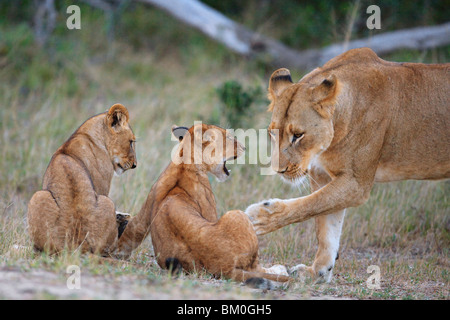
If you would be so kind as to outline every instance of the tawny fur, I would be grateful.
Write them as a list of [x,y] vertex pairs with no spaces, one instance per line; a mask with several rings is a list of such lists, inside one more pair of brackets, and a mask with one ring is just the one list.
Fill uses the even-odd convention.
[[93,117],[84,122],[75,132],[54,154],[44,175],[42,190],[35,193],[28,204],[28,224],[30,237],[36,249],[56,253],[65,249],[72,250],[78,249],[82,252],[89,252],[107,255],[117,248],[118,228],[116,221],[115,205],[108,197],[111,182],[114,172],[119,174],[128,169],[136,167],[136,157],[134,147],[135,137],[128,123],[128,109],[117,103],[106,112]]
[[272,167],[288,181],[295,181],[302,176],[309,175],[313,193],[299,199],[266,201],[250,206],[246,211],[254,224],[258,235],[268,233],[290,224],[316,218],[317,233],[319,248],[311,271],[313,275],[329,281],[336,256],[345,208],[359,206],[367,200],[374,183],[411,179],[444,179],[450,177],[450,64],[430,65],[415,63],[400,63],[383,61],[368,47],[349,51],[333,59],[305,76],[297,83],[292,83],[288,69],[276,70],[270,79],[269,96],[272,102],[268,110],[273,111],[270,127],[274,141],[279,142],[279,148],[274,148],[272,155]]
[[[251,223],[243,211],[235,210],[227,212],[219,220],[214,196],[208,178],[208,173],[213,173],[218,179],[222,179],[224,160],[236,158],[242,154],[245,148],[233,138],[227,135],[224,129],[203,124],[195,129],[203,141],[199,142],[203,151],[213,145],[216,153],[216,142],[222,139],[223,153],[224,157],[217,161],[205,161],[205,152],[201,164],[194,164],[194,151],[187,154],[186,143],[194,147],[194,126],[190,129],[179,145],[178,152],[190,157],[190,165],[185,162],[178,164],[171,162],[152,188],[146,201],[138,215],[131,219],[119,241],[118,255],[126,259],[131,253],[150,233],[157,262],[162,268],[166,268],[166,259],[177,259],[186,271],[206,269],[210,273],[239,281],[244,281],[254,277],[260,277],[281,282],[289,281],[289,277],[285,275],[270,274],[258,264],[258,240]],[[206,132],[215,130],[221,138],[204,141]],[[225,147],[231,140],[231,147]]]

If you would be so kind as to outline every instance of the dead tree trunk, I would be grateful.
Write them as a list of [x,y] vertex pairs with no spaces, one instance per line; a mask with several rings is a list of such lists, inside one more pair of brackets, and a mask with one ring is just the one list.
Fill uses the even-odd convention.
[[233,51],[239,54],[250,57],[261,54],[268,54],[275,63],[288,64],[292,65],[297,60],[311,59],[310,54],[296,51],[277,41],[251,31],[201,2],[197,0],[136,0],[140,2],[153,5],[167,12],[182,22],[187,24],[197,29],[214,40],[218,41]]
[[153,5],[167,12],[182,22],[197,29],[209,37],[223,44],[236,53],[250,57],[262,55],[269,57],[269,63],[273,65],[305,70],[321,65],[330,59],[349,49],[361,47],[369,47],[378,54],[385,54],[401,48],[405,48],[421,50],[450,44],[450,23],[437,26],[417,28],[388,32],[363,39],[351,41],[344,43],[331,45],[321,49],[312,49],[300,51],[292,49],[277,41],[252,31],[237,23],[201,2],[197,0],[136,0],[139,2]]
[[347,50],[362,47],[369,47],[380,55],[392,52],[399,49],[406,49],[423,50],[446,45],[450,43],[450,22],[436,26],[422,27],[388,32],[363,39],[355,40],[345,43],[331,45],[319,50],[321,55],[318,62],[321,64]]
[[54,0],[36,0],[34,1],[36,8],[34,19],[34,29],[35,41],[39,46],[43,46],[47,41],[49,37],[53,31],[55,27],[56,20],[57,14],[54,5]]

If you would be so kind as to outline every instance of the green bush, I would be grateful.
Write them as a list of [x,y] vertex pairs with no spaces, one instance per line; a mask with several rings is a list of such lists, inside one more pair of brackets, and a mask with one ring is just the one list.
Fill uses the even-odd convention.
[[235,128],[239,128],[249,123],[250,121],[249,117],[252,104],[260,99],[262,95],[262,91],[261,87],[257,87],[245,89],[243,87],[237,80],[231,80],[225,82],[222,86],[218,87],[216,91],[222,104],[221,114],[225,114],[228,126]]

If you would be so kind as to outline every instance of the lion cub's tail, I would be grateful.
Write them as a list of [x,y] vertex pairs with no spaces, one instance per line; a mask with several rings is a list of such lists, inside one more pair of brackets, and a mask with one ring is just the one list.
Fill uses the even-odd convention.
[[181,273],[183,268],[181,263],[177,258],[171,257],[173,258],[167,258],[165,261],[165,265],[169,272],[171,276],[173,276],[177,277]]
[[248,286],[259,289],[268,290],[274,289],[280,286],[280,283],[286,283],[294,280],[290,277],[285,275],[276,274],[254,271],[247,271],[240,269],[235,269],[232,274],[231,278],[236,281],[242,281]]

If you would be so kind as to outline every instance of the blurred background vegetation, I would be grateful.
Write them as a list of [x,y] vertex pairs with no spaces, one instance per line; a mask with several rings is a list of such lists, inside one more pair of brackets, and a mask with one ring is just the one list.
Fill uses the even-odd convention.
[[[82,94],[88,91],[97,89],[101,84],[86,75],[80,66],[86,63],[93,65],[111,65],[123,69],[126,75],[132,74],[134,79],[145,81],[152,78],[152,64],[137,65],[131,62],[117,63],[125,51],[142,55],[146,53],[152,56],[155,62],[169,55],[187,67],[188,72],[197,72],[198,67],[208,59],[225,68],[244,58],[230,52],[221,45],[214,42],[198,32],[187,27],[157,8],[127,0],[119,1],[113,12],[106,13],[81,1],[58,0],[55,4],[58,14],[55,29],[45,46],[41,48],[35,44],[33,33],[33,20],[36,6],[33,0],[2,1],[0,3],[0,63],[2,80],[20,84],[23,94],[45,90],[55,79],[61,79],[67,85],[60,89],[68,95]],[[447,22],[449,18],[448,1],[429,0],[415,1],[388,0],[376,1],[382,12],[382,30],[369,30],[366,26],[367,15],[364,9],[373,2],[367,1],[352,2],[346,1],[250,0],[246,1],[234,0],[205,0],[204,2],[234,20],[255,31],[278,40],[295,49],[319,48],[334,43],[344,41],[350,17],[357,3],[359,8],[352,27],[351,39],[366,37],[372,34],[412,27],[433,25]],[[448,61],[449,47],[428,52],[401,52],[393,57],[402,57],[406,60],[429,60]],[[82,30],[71,30],[66,29],[66,8],[73,3],[79,5],[82,13]],[[248,61],[245,71],[264,75],[271,71],[271,67],[255,61]],[[303,73],[308,70],[297,70]]]
[[[84,120],[118,102],[129,108],[133,128],[137,137],[138,168],[114,180],[110,195],[119,211],[134,213],[138,212],[152,185],[168,162],[174,142],[170,140],[170,129],[173,124],[191,126],[196,119],[226,127],[266,128],[270,120],[266,96],[268,78],[275,68],[261,59],[251,59],[238,55],[154,7],[126,0],[121,2],[112,13],[106,13],[81,1],[58,0],[54,2],[58,13],[54,30],[43,47],[35,42],[33,18],[36,0],[0,1],[0,257],[15,244],[30,245],[26,230],[26,209],[31,195],[41,187],[42,177],[53,153]],[[382,267],[385,279],[405,283],[400,289],[391,286],[383,298],[394,296],[444,298],[449,297],[449,249],[450,245],[449,182],[419,182],[410,181],[375,186],[368,204],[348,211],[342,238],[341,260],[336,265],[337,282],[359,284],[365,282],[367,265],[376,262]],[[225,0],[204,0],[207,4],[250,29],[280,41],[295,49],[318,48],[345,40],[351,22],[350,40],[399,29],[440,24],[449,20],[449,2],[433,0],[407,1],[394,0],[372,1]],[[293,189],[273,176],[261,176],[257,165],[234,166],[232,178],[222,185],[212,181],[220,214],[235,208],[243,209],[254,202],[269,198],[290,198],[309,193],[307,189]],[[302,224],[286,227],[261,239],[261,255],[263,263],[311,263],[316,249],[313,220]],[[388,60],[433,63],[450,62],[450,46],[425,50],[401,50],[382,57]],[[366,7],[376,3],[381,9],[382,30],[366,29]],[[66,26],[66,7],[76,3],[81,9],[81,30],[68,30]],[[144,261],[152,249],[150,240],[134,255],[134,262]],[[429,283],[422,291],[408,285],[412,280]],[[310,70],[291,70],[295,82]],[[374,295],[355,288],[357,297]]]

